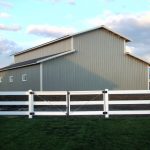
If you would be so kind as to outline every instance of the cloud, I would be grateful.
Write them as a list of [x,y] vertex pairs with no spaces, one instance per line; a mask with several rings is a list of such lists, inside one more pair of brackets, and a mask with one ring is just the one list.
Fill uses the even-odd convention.
[[6,55],[4,54],[5,55],[0,55],[0,68],[6,67],[7,66],[13,63],[13,57],[11,56]]
[[58,38],[59,37],[70,34],[75,32],[75,29],[70,27],[66,28],[68,27],[49,26],[51,25],[31,25],[27,28],[27,32],[31,34],[33,34],[39,36],[54,38]]
[[11,55],[13,53],[22,49],[18,44],[11,40],[9,40],[4,38],[0,38],[0,55]]
[[[48,2],[57,3],[65,0],[37,0],[39,1]],[[75,0],[66,0],[68,4],[73,5],[75,4]]]
[[68,0],[68,3],[72,5],[76,4],[75,3],[75,0]]
[[19,25],[15,25],[7,26],[9,25],[0,24],[0,30],[13,31],[17,31],[21,30],[21,27]]
[[146,54],[142,57],[149,62],[150,62],[150,54]]
[[[132,41],[128,46],[132,47],[132,52],[136,54],[145,58],[149,55],[150,51],[150,46],[149,48],[150,40],[150,11],[141,13],[139,14],[114,14],[108,11],[106,12],[105,12],[103,16],[97,16],[94,18],[86,19],[88,20],[84,21],[90,25],[95,26],[105,25],[120,33],[132,39],[133,43]],[[150,58],[149,56],[148,58]],[[150,62],[150,59],[149,60]]]
[[39,0],[37,1],[47,2],[51,2],[56,3],[62,1],[60,0]]
[[4,12],[0,12],[0,18],[9,18],[11,16],[9,14]]
[[0,7],[9,8],[11,8],[13,6],[12,3],[11,3],[6,0],[0,0]]

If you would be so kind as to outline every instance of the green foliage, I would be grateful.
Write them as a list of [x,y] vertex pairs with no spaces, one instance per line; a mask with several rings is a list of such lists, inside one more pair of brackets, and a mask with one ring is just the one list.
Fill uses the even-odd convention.
[[121,117],[117,118],[105,119],[98,117],[36,117],[32,119],[21,117],[0,117],[0,150],[150,150],[150,117]]

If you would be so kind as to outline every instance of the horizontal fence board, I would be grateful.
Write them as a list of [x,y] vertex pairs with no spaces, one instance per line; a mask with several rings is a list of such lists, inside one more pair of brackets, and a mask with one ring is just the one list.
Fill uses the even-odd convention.
[[[148,105],[150,104],[150,100],[109,100],[109,95],[113,94],[117,95],[118,94],[145,94],[150,94],[150,90],[117,90],[105,92],[96,90],[98,91],[49,91],[32,91],[34,92],[30,91],[32,93],[29,93],[29,91],[24,92],[26,91],[14,92],[16,91],[10,92],[0,92],[0,96],[6,95],[7,96],[11,96],[16,95],[14,96],[25,95],[29,95],[29,101],[0,101],[0,106],[7,105],[25,105],[29,106],[29,111],[0,111],[0,115],[29,115],[29,119],[32,115],[41,116],[63,116],[67,115],[67,114],[71,116],[77,115],[105,115],[105,117],[109,117],[107,115],[139,115],[150,114],[150,110],[114,110],[109,111],[109,105],[135,105],[139,104],[140,105],[144,105],[142,104]],[[103,111],[93,111],[73,111],[73,110],[69,112],[69,108],[68,110],[68,114],[66,111],[34,111],[34,106],[37,106],[35,105],[42,106],[47,105],[51,106],[55,106],[62,105],[68,107],[78,105],[86,106],[89,105],[103,105],[103,107],[105,111],[105,114],[103,114]],[[99,95],[104,94],[104,100],[100,100],[82,101],[71,100],[72,97],[68,97],[69,93],[71,95],[69,96],[78,95]],[[51,100],[43,101],[34,101],[34,96],[36,96],[37,95],[45,95],[50,96],[48,95],[62,96],[66,96],[65,101],[49,101]],[[108,107],[108,110],[106,110],[105,109],[105,107]],[[31,114],[29,112],[30,110]]]
[[150,90],[113,90],[115,91],[111,90],[113,91],[108,91],[109,94],[150,94]]
[[69,91],[70,95],[95,95],[102,94],[102,91]]
[[0,96],[9,96],[18,95],[16,96],[23,95],[28,95],[28,92],[23,91],[21,92],[0,92]]
[[67,92],[65,91],[34,91],[34,94],[37,95],[67,95]]
[[29,112],[27,111],[0,111],[0,115],[29,115]]
[[46,115],[51,116],[62,116],[66,115],[66,111],[58,112],[60,111],[56,112],[58,111],[55,112],[45,111],[46,112],[42,111],[36,111],[35,110],[34,115],[41,116],[48,116]]
[[35,102],[34,100],[34,105],[67,105],[66,101],[39,101]]
[[103,105],[104,103],[104,101],[70,101],[70,105]]
[[103,111],[71,111],[69,114],[70,116],[77,115],[103,115]]
[[112,100],[114,101],[109,101],[109,104],[112,105],[119,105],[122,104],[120,105],[133,104],[150,104],[150,100],[120,100],[116,101]]
[[29,105],[29,102],[27,101],[0,101],[0,105]]
[[112,115],[139,115],[142,114],[140,115],[144,114],[142,115],[146,114],[150,114],[150,110],[137,110],[139,111],[135,110],[131,110],[133,111],[109,111],[109,114]]

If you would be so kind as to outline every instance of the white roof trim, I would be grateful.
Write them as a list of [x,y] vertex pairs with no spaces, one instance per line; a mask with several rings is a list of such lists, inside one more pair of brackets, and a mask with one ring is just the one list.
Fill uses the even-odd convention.
[[150,62],[149,62],[146,60],[137,56],[135,56],[135,55],[128,52],[124,53],[130,56],[134,57],[134,58],[144,62],[145,63],[149,65],[150,65]]
[[41,63],[52,59],[57,58],[61,56],[62,56],[75,52],[77,50],[69,50],[71,51],[64,52],[50,57],[43,59],[40,60],[35,63]]
[[25,67],[35,65],[38,63],[32,63],[30,64],[22,65],[14,67],[9,68],[7,69],[8,68],[4,69],[0,69],[0,73],[1,71],[5,71],[15,69]]
[[103,26],[100,26],[87,30],[76,33],[71,35],[71,36],[75,36],[81,34],[95,30],[100,29],[102,28],[111,32],[117,35],[117,36],[121,36],[120,37],[125,39],[126,41],[130,42],[131,41],[128,37],[124,36],[119,33],[114,31],[109,28],[105,27],[107,26],[101,25]]
[[101,26],[100,26],[87,30],[75,33],[76,34],[67,35],[51,41],[46,43],[44,43],[40,45],[35,46],[31,48],[27,49],[23,51],[12,54],[12,55],[16,55],[15,56],[20,54],[25,53],[29,51],[33,50],[37,48],[39,48],[43,46],[45,46],[52,43],[60,41],[65,39],[70,38],[74,36],[82,34],[88,32],[95,30],[100,29],[102,28],[111,32],[117,35],[117,36],[121,36],[120,37],[125,39],[125,40],[129,42],[130,41],[132,41],[130,39],[124,36],[117,32],[115,32],[112,30],[108,28],[103,25]]
[[71,53],[76,52],[76,50],[68,50],[70,51],[63,52],[59,54],[54,55],[56,56],[51,56],[47,58],[39,60],[40,61],[37,61],[34,63],[23,65],[18,66],[9,68],[7,69],[8,68],[4,69],[0,69],[0,72],[3,71],[15,69],[24,67],[38,64],[46,61],[60,57]]
[[16,56],[17,55],[28,52],[29,51],[34,50],[34,49],[42,47],[55,42],[60,41],[65,39],[70,38],[70,35],[66,35],[66,36],[61,37],[48,42],[35,46],[22,51],[18,52],[15,53],[10,56],[15,55]]

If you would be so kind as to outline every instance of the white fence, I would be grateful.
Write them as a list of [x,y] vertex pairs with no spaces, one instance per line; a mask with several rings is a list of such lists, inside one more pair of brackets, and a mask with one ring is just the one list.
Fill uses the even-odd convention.
[[[143,104],[146,105],[150,105],[150,100],[109,100],[109,95],[118,94],[137,94],[135,95],[142,94],[150,94],[150,90],[132,90],[126,91],[128,90],[116,91],[110,91],[106,89],[103,91],[53,91],[55,92],[49,91],[34,91],[30,90],[26,92],[0,92],[0,96],[6,95],[4,96],[23,95],[27,95],[28,97],[27,101],[0,101],[0,105],[6,106],[7,105],[11,106],[16,105],[28,106],[28,110],[26,111],[0,111],[0,115],[28,115],[30,119],[34,116],[46,116],[44,115],[53,116],[63,116],[68,115],[66,116],[83,115],[101,115],[106,117],[104,118],[107,118],[111,115],[135,115],[146,114],[150,114],[150,110],[110,110],[109,107],[111,105],[139,105]],[[63,101],[49,101],[51,100],[45,101],[34,101],[35,95],[39,95],[37,96],[44,95],[65,96],[65,100]],[[77,95],[79,96],[84,95],[102,95],[102,100],[75,101],[71,100],[71,97]],[[85,111],[81,111],[71,110],[71,106],[86,106],[89,105],[94,105],[100,106],[100,105],[104,108],[97,111],[88,111],[90,110]],[[47,106],[45,105],[52,106],[65,106],[65,110],[53,111],[40,111],[34,110],[34,106]]]

